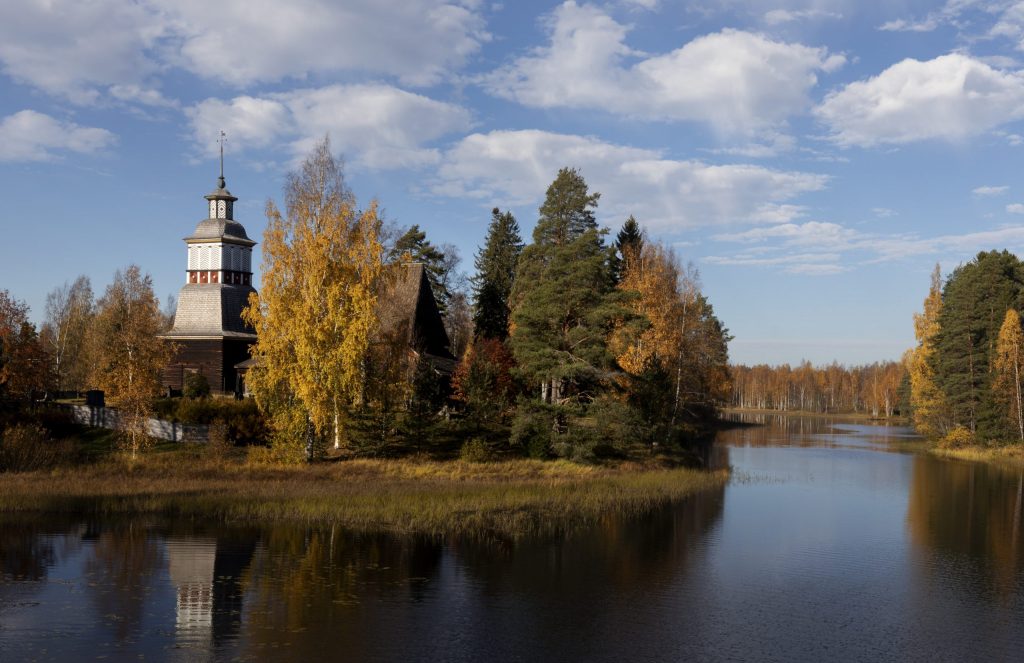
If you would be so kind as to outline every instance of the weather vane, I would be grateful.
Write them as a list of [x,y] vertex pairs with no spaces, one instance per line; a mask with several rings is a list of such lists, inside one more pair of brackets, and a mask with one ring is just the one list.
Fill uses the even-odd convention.
[[220,177],[223,181],[224,175],[224,145],[226,141],[226,135],[224,131],[220,129],[218,141],[220,148]]

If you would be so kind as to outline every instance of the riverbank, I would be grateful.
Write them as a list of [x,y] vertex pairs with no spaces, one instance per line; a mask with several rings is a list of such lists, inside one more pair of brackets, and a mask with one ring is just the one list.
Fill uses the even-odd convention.
[[98,516],[158,515],[251,524],[284,521],[311,524],[337,524],[353,530],[435,534],[488,533],[514,537],[581,526],[613,513],[640,513],[726,483],[729,474],[663,466],[659,461],[624,462],[614,466],[585,466],[562,461],[511,460],[483,463],[419,460],[352,460],[298,467],[249,465],[242,458],[217,461],[204,460],[198,452],[151,453],[134,462],[113,459],[90,465],[49,471],[0,474],[0,513],[59,513]]
[[956,448],[931,447],[928,452],[939,457],[953,459],[1024,467],[1024,447],[1017,445],[995,447],[975,446]]

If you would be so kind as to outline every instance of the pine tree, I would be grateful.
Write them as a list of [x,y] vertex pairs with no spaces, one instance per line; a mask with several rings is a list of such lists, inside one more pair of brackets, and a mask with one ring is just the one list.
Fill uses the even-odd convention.
[[626,313],[611,290],[605,248],[593,214],[599,195],[589,193],[585,181],[575,170],[562,169],[548,190],[533,237],[535,242],[523,250],[512,295],[513,305],[510,342],[520,373],[552,415],[547,426],[556,437],[568,432],[588,403],[607,389],[606,380],[616,366],[607,341],[615,320]]
[[1005,432],[1005,418],[991,391],[991,371],[997,336],[1007,308],[1020,309],[1024,284],[1024,265],[1011,252],[981,252],[973,261],[954,270],[944,288],[933,362],[937,383],[944,393],[954,424],[962,424],[983,439],[997,439]]
[[944,435],[948,430],[948,407],[943,393],[938,386],[934,369],[935,357],[935,344],[939,329],[939,318],[942,307],[942,281],[940,267],[937,263],[932,274],[929,293],[925,300],[922,313],[914,315],[915,336],[919,344],[909,355],[906,362],[909,375],[910,389],[910,408],[915,429],[924,436],[934,438]]
[[370,339],[377,326],[375,307],[384,274],[383,250],[378,237],[380,224],[375,203],[357,213],[353,196],[344,184],[342,173],[326,139],[315,147],[298,172],[290,175],[286,189],[286,215],[271,202],[267,206],[268,225],[264,235],[261,293],[253,294],[243,316],[256,330],[258,338],[251,354],[258,362],[249,374],[249,385],[260,407],[270,413],[277,434],[275,441],[290,459],[311,459],[320,452],[317,442],[332,432],[336,448],[341,443],[345,411],[359,398],[364,382],[364,370]]
[[1007,418],[1020,442],[1024,444],[1024,410],[1022,400],[1022,378],[1024,378],[1024,333],[1021,326],[1021,319],[1017,311],[1011,308],[1007,311],[997,339],[994,366],[993,390],[998,401],[1003,404]]
[[475,258],[476,275],[473,280],[475,304],[474,322],[474,338],[507,339],[510,311],[510,297],[515,276],[516,266],[523,249],[523,245],[517,222],[511,212],[501,213],[498,208],[494,208],[485,243]]

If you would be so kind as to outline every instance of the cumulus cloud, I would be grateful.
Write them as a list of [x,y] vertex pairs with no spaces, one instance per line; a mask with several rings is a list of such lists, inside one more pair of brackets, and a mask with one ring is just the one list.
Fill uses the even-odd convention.
[[79,103],[92,103],[101,95],[97,88],[112,85],[138,86],[160,67],[152,51],[164,31],[164,23],[142,4],[108,0],[81,2],[73,0],[55,0],[51,2],[0,2],[0,65],[4,73],[19,81]]
[[212,9],[207,0],[91,0],[52,0],[0,3],[0,68],[14,79],[78,103],[94,103],[108,94],[123,101],[167,105],[153,80],[170,68],[184,69],[205,78],[240,86],[308,75],[350,71],[392,76],[407,84],[432,84],[458,68],[489,38],[476,3],[469,0],[350,0],[342,4],[328,0],[296,0],[285,3],[262,3],[257,7],[246,0],[222,0]]
[[829,95],[815,110],[816,115],[831,128],[831,139],[843,146],[872,146],[935,139],[958,141],[990,130],[1007,122],[1024,117],[1024,76],[1015,72],[1001,71],[963,54],[949,54],[926,61],[907,59],[891,66],[875,77],[852,83]]
[[531,130],[478,133],[467,136],[443,154],[431,191],[438,195],[476,198],[489,203],[516,206],[537,203],[560,167],[578,167],[592,189],[602,193],[600,212],[602,218],[620,219],[631,213],[651,228],[668,233],[686,228],[742,223],[774,222],[792,219],[803,214],[803,207],[789,203],[800,195],[825,188],[827,176],[802,172],[780,171],[753,165],[711,165],[700,161],[666,159],[657,151],[612,144],[596,138]]
[[442,0],[350,0],[340,3],[329,0],[295,0],[279,3],[262,3],[256,11],[249,0],[221,0],[212,15],[209,0],[145,0],[155,6],[174,25],[180,41],[179,55],[185,67],[202,76],[241,85],[309,74],[353,70],[396,76],[405,84],[431,84],[443,78],[448,71],[459,67],[489,38],[475,2],[446,2]]
[[48,115],[31,110],[23,110],[0,120],[0,161],[14,162],[49,161],[56,159],[64,152],[95,153],[113,144],[117,138],[110,132],[101,128],[83,127],[71,122],[60,121]]
[[424,145],[448,133],[469,129],[470,115],[464,108],[389,86],[378,85],[334,85],[255,97],[244,95],[228,100],[208,99],[187,110],[197,145],[202,153],[214,154],[220,129],[227,132],[233,148],[239,150],[283,146],[295,156],[302,156],[325,134],[330,134],[333,146],[351,159],[368,168],[387,168],[416,166],[438,161],[438,152]]
[[841,55],[829,54],[827,49],[774,41],[762,35],[730,29],[702,36],[669,53],[654,55],[641,54],[626,44],[627,26],[617,22],[600,8],[566,1],[547,20],[550,43],[485,76],[481,82],[490,93],[531,107],[599,108],[612,113],[649,120],[702,121],[725,133],[752,133],[779,125],[792,115],[804,111],[810,104],[808,93],[817,83],[819,73],[834,71],[846,61]]

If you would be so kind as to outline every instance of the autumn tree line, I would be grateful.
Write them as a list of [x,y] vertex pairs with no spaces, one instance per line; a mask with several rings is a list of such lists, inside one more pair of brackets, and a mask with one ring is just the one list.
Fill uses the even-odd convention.
[[840,414],[867,414],[874,417],[893,417],[906,409],[907,391],[907,370],[903,362],[890,361],[849,367],[836,363],[817,367],[806,361],[794,367],[786,364],[775,366],[761,364],[753,366],[731,365],[733,387],[730,405],[737,408],[771,410],[783,412],[806,412]]
[[971,444],[976,442],[1024,444],[1024,409],[1022,405],[1022,383],[1024,379],[1024,335],[1021,328],[1021,312],[1024,308],[1024,263],[1006,250],[979,253],[973,260],[958,267],[944,280],[937,265],[922,310],[914,319],[916,346],[905,358],[909,373],[911,413],[915,427],[922,434],[951,445]]
[[[494,208],[484,243],[474,257],[475,274],[468,279],[459,270],[455,247],[432,244],[418,226],[399,231],[383,221],[376,201],[360,209],[325,139],[286,181],[283,209],[268,201],[260,289],[242,315],[258,332],[247,384],[270,429],[267,456],[279,462],[320,458],[331,446],[359,453],[389,453],[397,448],[424,450],[441,440],[483,458],[502,453],[582,459],[675,443],[713,420],[730,395],[727,345],[730,337],[701,290],[697,272],[664,244],[649,239],[631,216],[613,238],[595,222],[599,198],[576,169],[563,168],[548,188],[530,242],[525,242],[513,213]],[[0,401],[27,400],[40,391],[105,390],[107,401],[141,424],[124,430],[126,445],[136,452],[145,445],[142,425],[160,394],[160,375],[174,348],[157,336],[170,327],[173,302],[162,313],[149,278],[136,265],[119,272],[98,300],[85,276],[52,291],[40,330],[29,321],[27,305],[0,291]],[[381,322],[389,303],[380,299],[408,262],[423,263],[458,364],[450,377],[417,349],[416,339]]]
[[[268,204],[268,227],[264,237],[261,290],[243,315],[258,331],[248,386],[273,423],[272,451],[311,459],[327,448],[385,448],[397,441],[422,445],[454,434],[481,455],[500,450],[587,460],[603,453],[621,453],[632,445],[676,442],[683,431],[710,420],[728,396],[727,332],[700,291],[697,275],[662,244],[647,239],[635,219],[628,220],[611,243],[593,214],[600,198],[575,169],[562,169],[548,188],[530,243],[524,242],[513,214],[495,209],[465,297],[451,287],[451,261],[414,226],[390,246],[375,204],[359,210],[326,143],[320,145],[287,184],[284,210]],[[424,263],[459,365],[448,383],[426,356],[407,355],[409,339],[380,323],[384,303],[377,300],[404,261]]]

